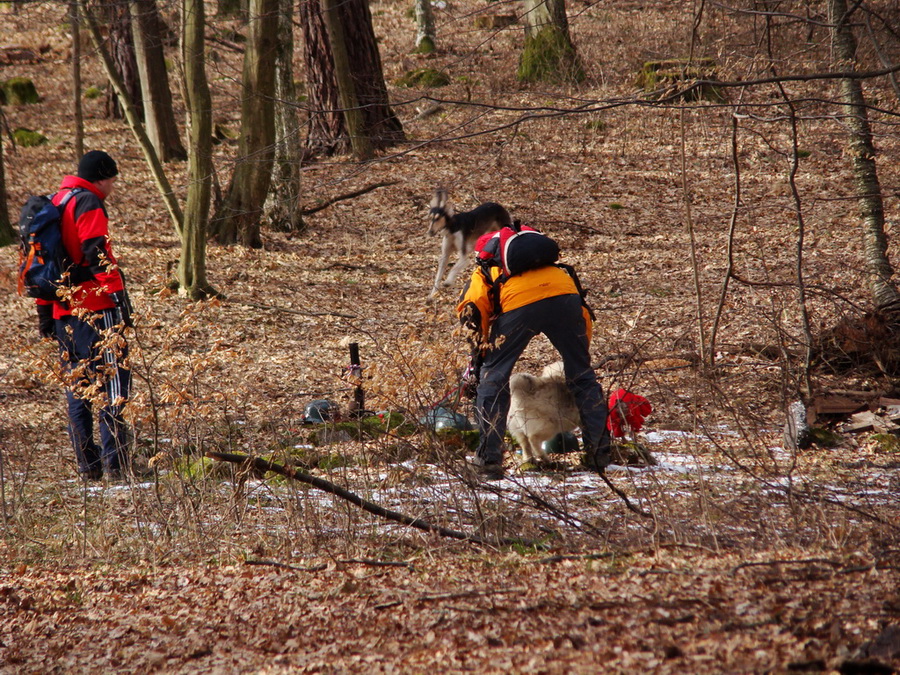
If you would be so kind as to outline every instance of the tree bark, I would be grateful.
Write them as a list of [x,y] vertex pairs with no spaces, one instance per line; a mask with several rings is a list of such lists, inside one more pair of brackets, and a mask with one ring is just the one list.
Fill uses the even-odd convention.
[[275,132],[274,120],[275,73],[278,27],[278,0],[251,0],[249,6],[249,30],[244,58],[241,108],[242,118],[237,162],[227,194],[211,225],[216,240],[222,244],[240,243],[253,248],[261,248],[260,221],[270,185],[273,165]]
[[357,95],[349,55],[347,38],[339,8],[341,0],[320,0],[324,19],[331,49],[340,104],[343,112],[345,125],[349,136],[351,149],[356,157],[361,160],[369,159],[374,155],[374,150],[365,128],[361,101]]
[[292,61],[294,47],[292,13],[293,0],[279,0],[278,36],[277,47],[275,92],[275,131],[276,135],[275,154],[270,190],[265,207],[265,218],[273,229],[280,231],[295,231],[303,229],[304,225],[300,207],[302,146],[300,135],[300,126],[296,104],[297,98]]
[[130,0],[129,4],[131,13],[134,48],[144,106],[144,119],[148,135],[161,161],[182,160],[187,159],[187,153],[181,141],[175,119],[173,104],[165,63],[159,14],[155,0]]
[[[364,134],[374,149],[382,149],[403,141],[405,137],[401,124],[390,108],[381,61],[373,28],[371,14],[366,0],[347,0],[335,3],[342,30],[353,87],[363,120]],[[330,152],[345,150],[348,145],[346,121],[341,106],[334,59],[334,47],[330,42],[323,12],[324,7],[319,0],[305,0],[301,5],[301,20],[305,41],[304,57],[307,67],[310,114],[309,145]]]
[[[847,125],[849,132],[849,145],[860,216],[862,220],[866,264],[871,293],[876,307],[883,307],[900,302],[900,294],[892,279],[894,271],[888,257],[882,192],[877,172],[875,149],[867,112],[867,105],[859,79],[843,78],[839,84],[840,97],[845,107]],[[846,0],[828,0],[829,22],[832,26],[832,47],[837,69],[851,72],[856,70],[856,40],[849,22]]]
[[433,53],[436,49],[434,22],[431,0],[415,0],[415,12],[417,28],[416,43],[416,51],[424,54]]
[[[9,216],[5,180],[5,162],[3,152],[3,143],[0,139],[0,248],[16,242],[17,234],[13,227]],[[2,110],[0,110],[0,134],[2,134],[2,123],[3,117]]]
[[205,18],[203,0],[184,0],[182,20],[182,46],[186,99],[189,116],[188,135],[190,150],[188,157],[188,193],[185,207],[184,224],[180,234],[182,246],[177,273],[180,292],[192,299],[201,299],[215,292],[208,283],[206,273],[206,246],[212,184],[212,108],[211,97],[205,70],[205,47],[204,38]]
[[[108,32],[111,57],[118,75],[124,85],[132,104],[139,115],[143,116],[143,106],[137,64],[134,51],[134,43],[130,17],[127,6],[110,0],[105,0],[104,6],[108,20]],[[111,118],[120,119],[125,116],[124,108],[125,104],[118,97],[114,87],[106,96],[106,115]]]
[[344,152],[349,148],[349,140],[340,107],[339,98],[329,40],[318,0],[302,0],[299,4],[299,14],[303,37],[303,56],[307,78],[309,112],[307,136],[307,145],[313,152],[327,155]]
[[105,71],[123,106],[127,122],[141,149],[150,168],[170,215],[176,232],[181,236],[183,220],[182,212],[160,161],[147,135],[140,117],[131,100],[123,82],[116,71],[112,58],[104,46],[103,38],[96,21],[87,6],[87,0],[79,0],[80,8],[95,48],[100,56]]
[[84,154],[84,125],[82,101],[81,45],[79,10],[77,0],[70,0],[69,7],[69,17],[72,34],[72,66],[74,138],[75,160],[78,161]]
[[584,80],[585,74],[569,32],[564,0],[524,0],[525,44],[519,63],[518,77],[521,81],[534,82],[538,81],[578,83]]

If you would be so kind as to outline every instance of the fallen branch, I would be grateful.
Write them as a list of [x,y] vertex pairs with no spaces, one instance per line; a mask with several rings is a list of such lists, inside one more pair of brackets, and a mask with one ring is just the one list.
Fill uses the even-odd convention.
[[337,196],[317,206],[302,211],[301,216],[306,217],[324,209],[340,201],[354,198],[365,194],[379,188],[394,185],[401,181],[389,181],[374,184],[357,191]]
[[385,508],[377,504],[370,502],[347,490],[329,481],[312,475],[300,469],[288,467],[259,458],[246,455],[208,451],[205,456],[217,460],[242,465],[262,473],[270,471],[294,480],[305,483],[345,500],[376,516],[427,532],[431,532],[442,536],[485,546],[501,545],[506,546],[517,544],[531,546],[536,545],[526,540],[506,538],[490,541],[476,535],[472,535],[435,525],[420,518],[414,518]]

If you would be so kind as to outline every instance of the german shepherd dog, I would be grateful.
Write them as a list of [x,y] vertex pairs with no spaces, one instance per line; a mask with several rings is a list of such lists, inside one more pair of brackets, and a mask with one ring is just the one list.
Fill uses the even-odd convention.
[[[443,236],[440,260],[431,296],[436,295],[440,287],[451,285],[464,267],[479,237],[487,232],[497,230],[512,223],[510,216],[505,208],[495,202],[486,202],[469,211],[456,213],[448,202],[448,192],[443,188],[437,188],[430,206],[430,221],[429,234],[434,235],[442,232]],[[445,280],[441,284],[451,253],[455,250],[458,255],[458,259]]]

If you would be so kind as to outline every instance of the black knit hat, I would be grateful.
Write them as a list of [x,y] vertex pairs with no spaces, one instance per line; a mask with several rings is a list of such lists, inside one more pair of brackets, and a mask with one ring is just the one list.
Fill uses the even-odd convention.
[[79,162],[77,176],[89,182],[95,182],[113,177],[118,174],[118,169],[116,163],[108,153],[97,150],[93,150],[86,153]]

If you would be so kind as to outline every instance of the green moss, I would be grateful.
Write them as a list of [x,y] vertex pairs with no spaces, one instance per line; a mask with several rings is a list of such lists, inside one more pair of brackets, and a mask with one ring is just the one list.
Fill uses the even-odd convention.
[[615,202],[613,202],[608,205],[610,209],[615,210],[620,210],[625,208],[621,203]]
[[885,453],[896,454],[900,453],[900,437],[890,433],[880,433],[871,435],[870,440],[876,453]]
[[36,147],[47,143],[48,141],[47,137],[38,132],[25,128],[21,127],[13,130],[13,137],[17,145],[21,147]]
[[[670,59],[645,62],[638,74],[635,83],[656,98],[671,95],[674,91],[687,89],[693,81],[711,79],[715,77],[715,61],[709,57],[689,62],[687,59]],[[690,101],[706,100],[714,102],[725,102],[725,96],[720,88],[705,84],[678,97]]]
[[525,45],[520,59],[517,76],[521,82],[582,82],[585,78],[585,73],[573,45],[567,35],[556,26],[548,26],[533,35],[526,36]]
[[814,427],[809,430],[814,443],[820,447],[831,448],[839,446],[842,443],[843,439],[841,435],[824,428]]
[[436,88],[446,86],[450,83],[450,78],[447,74],[432,68],[420,68],[408,72],[396,81],[396,85],[409,88],[416,87]]
[[101,88],[94,86],[90,86],[84,90],[83,97],[89,100],[97,99],[103,95],[103,91]]
[[430,54],[436,52],[436,46],[432,38],[425,36],[421,40],[416,47],[415,52],[422,54]]
[[40,98],[31,79],[24,77],[14,77],[5,81],[2,86],[7,104],[12,105],[34,104],[39,102]]

